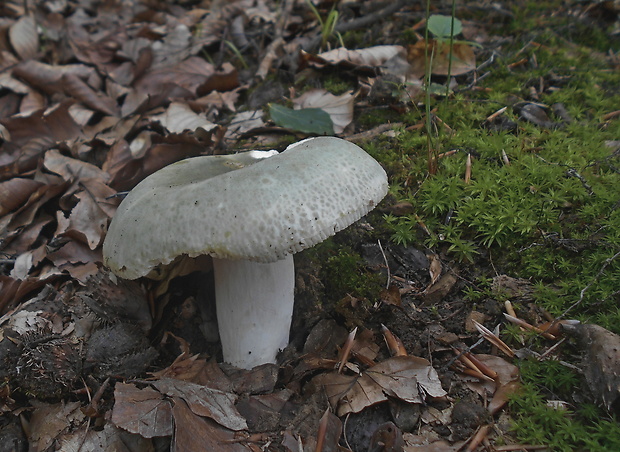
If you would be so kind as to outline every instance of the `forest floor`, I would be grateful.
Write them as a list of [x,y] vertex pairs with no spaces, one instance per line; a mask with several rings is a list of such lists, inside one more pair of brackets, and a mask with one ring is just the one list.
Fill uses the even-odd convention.
[[[422,2],[266,0],[209,1],[67,0],[44,2],[6,0],[0,8],[0,451],[309,451],[398,452],[403,451],[620,450],[620,53],[620,7],[616,1],[514,1]],[[189,259],[153,279],[124,280],[111,274],[103,263],[102,248],[110,222],[125,194],[153,172],[184,158],[269,149],[284,150],[289,144],[314,135],[334,135],[360,145],[386,169],[390,186],[387,197],[366,217],[318,245],[295,255],[296,291],[290,342],[276,362],[245,371],[223,363],[214,311],[213,281],[209,258]]]

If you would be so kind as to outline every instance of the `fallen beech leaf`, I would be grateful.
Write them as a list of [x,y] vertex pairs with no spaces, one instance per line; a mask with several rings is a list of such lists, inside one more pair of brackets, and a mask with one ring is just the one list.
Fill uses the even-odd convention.
[[112,411],[112,421],[116,426],[133,433],[136,433],[146,438],[150,438],[158,436],[170,436],[173,432],[172,410],[170,404],[161,393],[149,387],[138,389],[134,384],[116,383],[114,397],[115,402]]
[[247,111],[236,114],[229,125],[225,136],[228,138],[238,137],[243,134],[257,128],[264,127],[263,114],[262,110],[255,110],[251,111]]
[[186,130],[193,131],[200,128],[207,132],[218,126],[208,121],[204,113],[198,114],[193,111],[187,104],[178,102],[172,102],[165,112],[159,115],[151,117],[154,121],[158,121],[172,133],[181,133]]
[[57,149],[53,149],[46,152],[44,160],[44,165],[48,170],[61,176],[66,181],[71,182],[83,179],[99,179],[105,181],[109,180],[109,175],[94,165],[69,157],[62,155]]
[[333,124],[333,129],[334,133],[339,134],[353,121],[353,111],[355,95],[350,91],[339,96],[335,96],[324,89],[313,89],[306,92],[298,98],[293,100],[294,108],[297,110],[303,109],[318,108],[328,113]]
[[322,452],[330,452],[339,450],[338,443],[342,434],[342,423],[339,418],[327,409],[320,420],[318,433],[317,434],[317,444],[315,450]]
[[35,407],[32,413],[30,420],[29,438],[30,450],[40,451],[47,450],[55,441],[58,435],[64,431],[68,431],[72,424],[79,424],[85,417],[80,410],[80,402],[59,403],[51,405],[36,401],[32,402]]
[[23,205],[37,189],[43,185],[42,183],[31,179],[19,178],[14,178],[7,181],[0,183],[0,217],[11,211]]
[[231,452],[252,452],[250,446],[241,442],[235,441],[235,433],[222,427],[210,419],[201,417],[195,414],[185,402],[180,398],[174,397],[172,401],[173,403],[174,429],[173,450],[193,452],[206,451]]
[[35,20],[30,16],[23,16],[9,28],[9,37],[12,47],[20,58],[24,60],[35,57],[38,51],[39,43]]
[[11,91],[15,93],[24,95],[29,93],[30,89],[28,86],[12,76],[9,72],[0,73],[0,87]]
[[408,46],[407,53],[407,59],[412,67],[412,73],[418,78],[424,77],[427,58],[425,53],[432,54],[432,66],[431,73],[437,75],[448,75],[448,68],[451,76],[461,75],[472,71],[476,68],[474,51],[470,45],[463,43],[454,43],[452,50],[452,61],[450,66],[450,47],[449,43],[441,41],[429,40],[427,45],[425,40],[420,40],[416,44]]
[[61,88],[61,79],[66,74],[71,74],[83,79],[88,79],[94,72],[94,68],[81,64],[59,65],[51,65],[33,60],[29,60],[19,63],[13,70],[13,75],[23,80],[46,93],[50,95],[56,94]]
[[109,451],[119,451],[136,452],[152,450],[152,445],[149,440],[139,435],[129,433],[120,429],[108,422],[104,426],[102,430],[97,429],[93,429],[88,426],[84,426],[67,434],[60,435],[57,439],[59,443],[59,450],[67,452],[93,452],[106,450]]
[[226,392],[231,392],[233,387],[230,381],[214,361],[209,361],[196,355],[185,358],[181,355],[171,365],[164,369],[152,373],[153,376],[160,379],[167,378],[172,378],[183,381],[187,381],[201,385],[207,385],[211,388],[220,390]]
[[439,278],[437,282],[431,285],[426,291],[423,300],[423,304],[426,305],[438,303],[441,299],[447,295],[457,281],[456,276],[451,272],[449,272],[444,274]]
[[320,375],[317,379],[325,388],[330,404],[339,417],[352,412],[357,413],[369,406],[388,400],[388,396],[397,398],[412,403],[423,403],[427,395],[434,397],[442,397],[447,394],[442,388],[436,372],[427,360],[412,356],[397,356],[388,359],[368,369],[359,376],[350,376],[334,373]]
[[511,396],[521,390],[522,386],[520,381],[516,380],[503,385],[498,388],[490,402],[487,408],[490,414],[493,415],[497,413],[509,400]]
[[168,31],[163,39],[152,46],[153,52],[153,60],[152,67],[157,69],[164,67],[169,67],[185,59],[190,54],[190,45],[192,36],[188,26],[178,22],[174,29]]
[[234,405],[236,398],[233,394],[193,383],[179,380],[165,378],[154,382],[153,385],[160,391],[168,396],[183,399],[194,414],[211,418],[219,424],[230,429],[235,431],[247,429],[247,425],[245,419],[239,414]]
[[68,73],[63,75],[61,81],[64,93],[81,102],[86,106],[92,109],[111,116],[117,116],[118,113],[115,101],[106,95],[100,92],[97,92],[80,78],[74,74]]

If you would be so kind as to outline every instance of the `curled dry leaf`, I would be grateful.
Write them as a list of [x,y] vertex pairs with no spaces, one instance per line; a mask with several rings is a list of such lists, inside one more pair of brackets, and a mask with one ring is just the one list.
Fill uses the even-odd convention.
[[31,179],[19,178],[14,178],[0,183],[0,217],[15,209],[23,205],[37,189],[43,185],[42,183]]
[[317,379],[324,386],[331,405],[339,416],[353,412],[357,413],[369,406],[388,400],[388,396],[400,399],[410,403],[422,403],[427,396],[436,397],[444,397],[446,393],[441,386],[437,373],[426,359],[411,356],[397,356],[388,359],[368,369],[359,376],[348,376],[334,373],[320,375]]
[[24,60],[35,57],[37,53],[39,45],[38,36],[35,19],[29,16],[23,16],[9,28],[9,37],[11,45],[19,57]]
[[45,152],[44,165],[46,169],[62,177],[64,181],[71,182],[86,179],[97,179],[105,182],[109,179],[109,175],[94,165],[69,157],[62,155],[56,148]]
[[355,96],[352,91],[347,92],[339,96],[335,96],[324,89],[313,89],[308,91],[298,98],[293,100],[295,110],[310,108],[318,108],[328,113],[332,121],[334,133],[339,134],[353,121],[353,109]]
[[71,74],[82,79],[88,79],[93,73],[93,68],[81,64],[57,65],[51,65],[37,61],[29,60],[18,64],[13,70],[13,75],[23,80],[46,93],[52,95],[61,90],[61,80],[64,75]]
[[61,81],[63,90],[67,95],[72,97],[92,109],[111,116],[117,116],[118,114],[116,103],[113,99],[104,94],[97,92],[80,78],[73,74],[68,73],[63,75]]
[[172,133],[181,133],[188,130],[193,132],[200,128],[207,132],[218,126],[208,121],[204,113],[196,114],[187,104],[178,102],[172,102],[164,113],[153,117],[152,119],[159,122]]

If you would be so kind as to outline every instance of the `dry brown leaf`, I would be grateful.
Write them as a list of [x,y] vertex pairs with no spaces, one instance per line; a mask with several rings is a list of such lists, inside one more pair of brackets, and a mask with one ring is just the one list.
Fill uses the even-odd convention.
[[80,78],[74,74],[68,73],[62,76],[61,82],[63,90],[66,95],[74,98],[93,110],[98,111],[111,116],[118,116],[118,111],[115,101],[100,91],[98,93]]
[[66,74],[71,74],[82,79],[88,79],[94,72],[93,68],[82,64],[58,65],[51,65],[32,60],[28,60],[18,64],[13,70],[13,74],[20,79],[24,80],[31,85],[44,92],[51,95],[58,93],[61,89],[61,79]]
[[42,183],[31,179],[19,178],[14,178],[7,181],[0,183],[0,217],[15,209],[22,206],[23,203],[27,201],[34,192],[44,184]]
[[146,438],[169,436],[173,434],[173,427],[172,410],[169,401],[159,392],[149,387],[138,389],[134,384],[117,383],[115,387],[114,396],[115,401],[111,419],[116,426],[130,432],[138,434]]
[[164,113],[152,117],[153,120],[159,122],[172,133],[181,133],[187,130],[194,131],[199,128],[207,132],[218,126],[207,120],[205,113],[196,114],[186,103],[172,102]]
[[173,412],[175,423],[173,446],[173,450],[179,451],[196,452],[210,451],[227,452],[249,452],[253,450],[250,447],[240,442],[235,441],[235,433],[226,429],[210,419],[197,416],[181,398],[174,397],[172,400],[173,404]]
[[39,41],[35,19],[30,16],[23,16],[9,28],[9,37],[11,45],[19,57],[23,60],[29,59],[35,57],[38,51]]
[[339,96],[335,96],[324,89],[313,89],[306,92],[299,97],[293,100],[294,109],[314,108],[318,108],[328,113],[332,121],[335,134],[340,134],[353,121],[353,109],[355,96],[352,91],[347,92]]
[[511,394],[512,394],[520,388],[519,373],[518,367],[510,363],[504,359],[494,355],[478,354],[474,356],[489,368],[497,373],[497,377],[494,382],[479,380],[472,381],[468,378],[464,377],[469,388],[486,398],[493,396],[488,408],[489,412],[493,414],[500,410],[504,406]]
[[39,215],[30,223],[21,229],[13,236],[13,231],[11,231],[11,235],[4,236],[5,241],[5,245],[2,250],[5,253],[9,255],[18,255],[29,249],[39,238],[39,236],[43,228],[51,223],[53,219],[50,215],[43,213],[39,213]]
[[183,399],[194,414],[211,418],[219,424],[225,427],[235,431],[247,429],[247,425],[245,419],[239,414],[234,405],[236,398],[233,394],[193,383],[172,379],[167,378],[155,381],[152,383],[157,389],[168,396]]
[[156,69],[173,66],[183,60],[190,55],[190,47],[192,35],[188,27],[178,22],[173,29],[167,32],[162,40],[157,42],[152,45],[153,53],[153,60],[152,67]]
[[447,394],[442,388],[436,372],[427,360],[412,356],[396,356],[388,359],[370,368],[359,376],[348,376],[336,373],[320,375],[317,380],[324,386],[331,405],[339,417],[352,412],[357,413],[369,406],[388,400],[388,395],[412,403],[422,403],[428,395],[432,397],[442,397]]
[[80,402],[59,403],[51,405],[35,401],[32,402],[35,407],[32,413],[29,425],[30,426],[28,438],[31,451],[40,452],[47,450],[53,445],[60,433],[68,431],[72,425],[77,425],[84,420],[85,416],[80,410]]
[[441,261],[436,254],[428,254],[427,257],[429,261],[429,274],[431,278],[429,285],[429,288],[436,283],[440,277],[442,273],[442,268]]
[[263,119],[263,114],[262,110],[253,110],[238,113],[234,116],[226,132],[226,139],[235,138],[254,129],[257,129],[265,126]]
[[48,170],[61,176],[65,181],[70,182],[86,179],[98,179],[105,181],[109,179],[109,175],[94,165],[69,157],[63,156],[56,148],[45,152],[44,165]]
[[109,451],[142,452],[152,450],[153,447],[149,439],[143,438],[142,436],[129,433],[120,429],[108,422],[104,425],[103,429],[93,429],[88,426],[84,426],[69,433],[61,435],[57,438],[59,445],[59,450],[66,452],[90,452]]
[[12,76],[9,72],[0,73],[0,87],[11,91],[15,93],[24,95],[29,93],[30,89],[28,86]]
[[431,285],[426,291],[424,295],[423,302],[425,305],[438,303],[442,299],[448,294],[457,281],[457,277],[451,272],[449,272],[444,274],[439,278],[437,282]]
[[446,42],[439,42],[434,40],[430,40],[428,46],[423,39],[415,44],[408,47],[407,52],[407,59],[411,65],[411,72],[418,78],[422,78],[425,73],[426,62],[428,58],[425,53],[432,54],[432,74],[439,75],[448,75],[449,68],[452,76],[464,74],[472,71],[476,68],[474,51],[470,45],[462,43],[457,43],[453,44],[452,55],[452,63],[450,67],[450,45]]

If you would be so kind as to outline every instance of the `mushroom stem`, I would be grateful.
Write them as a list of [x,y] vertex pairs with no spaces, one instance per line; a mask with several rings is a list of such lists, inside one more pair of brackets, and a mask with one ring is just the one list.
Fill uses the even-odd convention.
[[288,343],[294,300],[294,271],[293,256],[289,254],[286,258],[272,263],[260,263],[244,260],[213,259],[218,326],[223,352],[224,361],[241,368],[250,369],[263,363],[274,363],[279,350],[284,348]]

